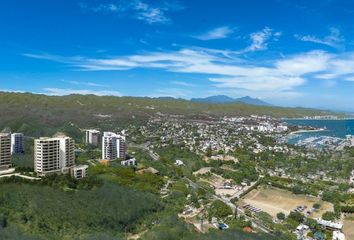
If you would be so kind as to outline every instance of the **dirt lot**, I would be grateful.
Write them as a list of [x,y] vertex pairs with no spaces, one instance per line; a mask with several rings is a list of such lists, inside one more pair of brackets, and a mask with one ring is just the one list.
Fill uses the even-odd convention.
[[204,167],[202,168],[197,171],[193,172],[193,175],[200,175],[198,174],[202,175],[210,172],[211,168],[212,167]]
[[282,212],[288,214],[298,206],[307,206],[308,209],[312,207],[314,203],[320,203],[322,208],[311,214],[310,217],[315,218],[320,217],[324,212],[329,211],[333,211],[333,205],[330,203],[321,201],[319,198],[302,195],[296,195],[288,191],[276,188],[265,186],[267,187],[260,187],[252,191],[244,197],[241,201],[242,204],[246,203],[259,208],[263,211],[266,212],[272,216],[275,217],[277,213]]
[[344,223],[343,232],[345,235],[347,240],[354,240],[354,215],[352,215],[352,216],[345,219]]

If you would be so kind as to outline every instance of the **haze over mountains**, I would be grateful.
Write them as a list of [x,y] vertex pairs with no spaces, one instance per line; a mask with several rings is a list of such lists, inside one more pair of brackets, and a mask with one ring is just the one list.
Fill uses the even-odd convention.
[[191,100],[192,102],[211,103],[216,104],[235,103],[243,103],[252,105],[263,106],[272,106],[272,105],[257,98],[253,98],[248,96],[237,98],[232,98],[228,96],[224,95],[215,95],[217,96],[212,96],[204,98],[192,98]]

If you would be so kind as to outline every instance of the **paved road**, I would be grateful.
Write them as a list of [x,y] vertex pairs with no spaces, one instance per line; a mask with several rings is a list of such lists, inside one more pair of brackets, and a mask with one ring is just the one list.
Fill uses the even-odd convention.
[[130,143],[129,146],[130,147],[138,148],[144,150],[148,152],[150,156],[153,160],[158,161],[160,158],[160,156],[156,153],[149,149],[149,147],[150,143],[148,141],[147,143],[141,144],[136,144]]
[[40,180],[41,178],[26,176],[27,175],[22,175],[19,173],[14,173],[10,174],[0,175],[0,178],[15,176],[20,177],[25,179],[34,180]]

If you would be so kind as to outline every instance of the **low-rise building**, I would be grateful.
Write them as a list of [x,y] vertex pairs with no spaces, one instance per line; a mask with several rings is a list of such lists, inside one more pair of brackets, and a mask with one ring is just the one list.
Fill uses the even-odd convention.
[[81,179],[87,177],[88,175],[88,165],[77,165],[72,167],[70,172],[72,177],[77,179]]
[[183,161],[181,160],[176,160],[175,163],[176,166],[180,166],[184,165]]
[[130,159],[121,161],[121,165],[124,166],[136,166],[136,159],[134,158]]
[[345,240],[346,238],[344,234],[342,232],[338,231],[334,231],[333,234],[333,235],[332,239],[335,240]]
[[344,225],[340,223],[336,223],[334,222],[321,219],[316,219],[317,223],[322,226],[330,230],[342,230],[343,226]]

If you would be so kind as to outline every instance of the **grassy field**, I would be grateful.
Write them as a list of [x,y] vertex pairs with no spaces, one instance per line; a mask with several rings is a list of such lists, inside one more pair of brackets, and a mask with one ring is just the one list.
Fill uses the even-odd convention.
[[347,238],[347,240],[354,240],[354,214],[352,214],[352,215],[346,218],[344,222],[343,232]]
[[259,208],[266,212],[272,216],[275,217],[277,213],[282,212],[288,214],[298,206],[306,206],[310,209],[314,203],[321,203],[321,208],[317,211],[313,212],[310,217],[315,218],[320,217],[324,212],[329,211],[333,211],[333,205],[330,203],[321,201],[319,198],[302,195],[296,195],[288,191],[272,187],[266,187],[262,186],[252,191],[244,197],[241,201],[242,204],[246,203]]

